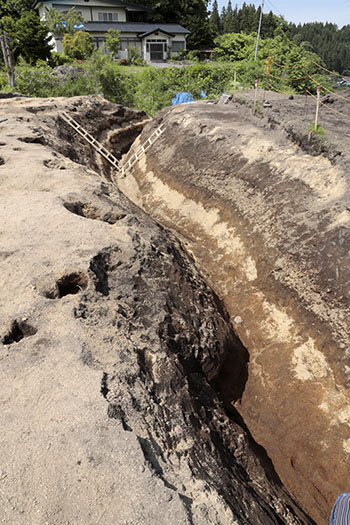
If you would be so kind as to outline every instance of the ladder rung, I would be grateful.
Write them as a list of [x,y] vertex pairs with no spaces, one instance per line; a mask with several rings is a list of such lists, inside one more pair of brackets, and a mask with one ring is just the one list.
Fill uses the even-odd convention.
[[72,118],[68,114],[64,112],[62,114],[63,119],[88,142],[94,147],[94,149],[110,162],[115,168],[119,169],[119,162],[114,156],[114,155],[104,148],[100,143]]

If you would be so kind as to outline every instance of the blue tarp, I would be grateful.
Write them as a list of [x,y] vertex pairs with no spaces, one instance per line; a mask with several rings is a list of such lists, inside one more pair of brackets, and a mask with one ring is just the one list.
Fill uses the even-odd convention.
[[176,105],[185,103],[194,102],[195,100],[191,92],[183,92],[181,93],[177,93],[175,96],[172,101],[172,105]]

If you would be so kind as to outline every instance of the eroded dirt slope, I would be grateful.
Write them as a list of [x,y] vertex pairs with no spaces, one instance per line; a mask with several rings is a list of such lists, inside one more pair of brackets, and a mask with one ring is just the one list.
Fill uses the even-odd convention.
[[300,135],[293,122],[301,100],[290,101],[285,97],[283,115],[281,96],[272,110],[256,118],[245,103],[238,101],[228,106],[189,104],[163,111],[134,144],[135,149],[161,121],[166,130],[130,175],[118,181],[122,190],[161,223],[176,232],[193,256],[206,279],[224,303],[237,332],[250,355],[248,380],[241,400],[237,402],[231,394],[231,374],[224,369],[217,382],[227,408],[236,407],[255,438],[266,450],[284,484],[319,524],[327,523],[331,507],[338,494],[348,490],[350,442],[349,435],[349,366],[350,242],[349,181],[346,153],[315,157],[316,150],[310,147],[310,155],[289,139]]
[[[62,100],[17,100],[0,102],[0,113],[9,119],[0,124],[1,243],[0,352],[1,461],[0,466],[0,522],[11,524],[167,524],[200,524],[312,523],[285,490],[265,453],[254,442],[235,411],[225,412],[220,391],[222,369],[230,372],[230,396],[240,399],[247,376],[248,353],[232,329],[224,306],[200,275],[193,262],[176,239],[95,172],[70,160],[92,162],[109,177],[93,156],[84,158],[84,144],[62,126],[59,115],[65,109],[87,122],[97,119],[111,118],[112,106],[95,98]],[[139,119],[138,113],[114,107],[117,119],[124,110],[126,122]],[[54,145],[62,154],[51,150]]]

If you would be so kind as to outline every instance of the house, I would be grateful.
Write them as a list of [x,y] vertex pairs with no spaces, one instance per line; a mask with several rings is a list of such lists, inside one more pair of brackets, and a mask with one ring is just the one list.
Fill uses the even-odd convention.
[[[40,18],[45,19],[46,9],[53,8],[61,12],[66,12],[73,7],[82,15],[85,21],[83,29],[91,34],[95,47],[100,47],[105,40],[105,35],[108,29],[121,30],[119,58],[128,58],[128,47],[136,47],[139,51],[140,56],[148,62],[153,61],[164,61],[167,57],[186,49],[186,36],[191,32],[178,24],[166,24],[152,23],[153,9],[140,5],[117,0],[47,0],[45,1],[35,1],[33,7],[39,14]],[[62,51],[62,41],[53,38],[53,42],[56,51]]]

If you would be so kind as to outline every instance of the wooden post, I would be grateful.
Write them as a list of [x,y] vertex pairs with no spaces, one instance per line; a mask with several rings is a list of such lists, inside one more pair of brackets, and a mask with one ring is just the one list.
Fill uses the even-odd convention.
[[237,84],[237,73],[235,68],[234,70],[234,90],[236,90]]
[[15,87],[15,83],[14,62],[13,57],[8,37],[5,32],[0,38],[0,42],[6,70],[7,70],[8,78],[10,87],[13,88]]
[[258,81],[258,79],[256,79],[255,83],[255,87],[254,102],[253,113],[255,113],[256,109],[257,97]]
[[315,131],[317,131],[318,123],[319,108],[320,102],[320,85],[318,85],[317,90],[317,100],[316,107],[315,124]]

